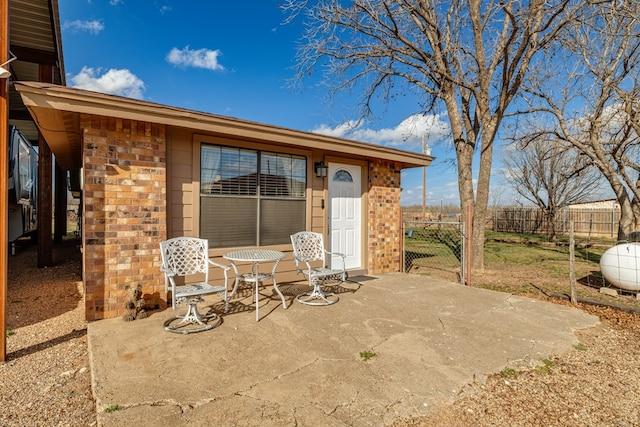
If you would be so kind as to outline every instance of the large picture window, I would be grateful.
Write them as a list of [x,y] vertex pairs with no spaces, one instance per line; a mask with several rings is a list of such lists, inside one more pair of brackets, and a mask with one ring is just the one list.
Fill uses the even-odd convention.
[[306,158],[303,156],[213,145],[201,145],[200,208],[200,237],[208,239],[210,248],[245,246],[263,246],[289,243],[289,235],[305,229],[306,191]]

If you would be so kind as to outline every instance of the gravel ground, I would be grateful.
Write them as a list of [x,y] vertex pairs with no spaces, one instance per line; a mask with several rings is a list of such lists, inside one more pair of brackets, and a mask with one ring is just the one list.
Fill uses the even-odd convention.
[[[495,374],[464,389],[454,402],[444,402],[427,417],[398,420],[393,427],[424,426],[640,426],[640,362],[640,316],[609,308],[580,305],[583,309],[599,316],[603,322],[600,326],[576,332],[581,344],[564,354],[550,356],[546,366],[532,371]],[[38,269],[36,265],[37,253],[33,246],[21,250],[9,260],[7,323],[7,362],[0,365],[0,426],[96,426],[96,409],[92,395],[80,273],[80,253],[71,241],[57,256],[64,261],[52,268]]]
[[0,426],[91,426],[97,424],[95,405],[91,390],[91,377],[88,353],[81,274],[80,254],[74,242],[70,241],[56,251],[56,258],[63,260],[53,268],[37,268],[37,250],[33,244],[27,248],[19,248],[16,256],[11,256],[9,260],[7,302],[7,354],[6,363],[0,363]]

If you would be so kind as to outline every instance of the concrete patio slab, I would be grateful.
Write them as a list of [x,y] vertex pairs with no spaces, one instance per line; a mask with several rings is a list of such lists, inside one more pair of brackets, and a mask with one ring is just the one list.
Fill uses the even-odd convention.
[[[309,307],[292,301],[295,294],[308,288],[300,283],[279,285],[291,306],[285,311],[270,285],[261,291],[260,322],[256,322],[251,290],[245,288],[233,302],[221,325],[209,331],[187,335],[164,332],[162,323],[176,313],[171,309],[153,313],[149,318],[126,322],[119,318],[90,323],[88,329],[90,358],[100,426],[136,425],[141,426],[173,425],[274,426],[354,426],[389,425],[401,417],[425,415],[434,404],[450,402],[465,386],[508,367],[533,367],[553,354],[562,353],[578,342],[573,331],[598,324],[598,318],[574,308],[412,275],[392,274],[376,277],[358,277],[339,287],[340,302],[331,306]],[[199,309],[220,311],[224,305],[213,295]],[[376,353],[365,361],[360,352]],[[118,405],[119,410],[104,412],[111,405]]]

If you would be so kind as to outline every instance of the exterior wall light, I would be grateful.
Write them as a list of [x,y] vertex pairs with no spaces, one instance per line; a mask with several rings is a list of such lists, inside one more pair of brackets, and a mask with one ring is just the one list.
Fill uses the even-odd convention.
[[0,65],[0,79],[8,78],[11,76],[11,72],[5,66],[11,62],[17,59],[17,57],[10,52],[9,52],[11,56],[14,56],[12,58],[5,62],[1,64]]
[[328,170],[328,166],[323,163],[325,162],[321,161],[320,162],[316,162],[314,165],[315,173],[318,178],[323,178],[327,176]]

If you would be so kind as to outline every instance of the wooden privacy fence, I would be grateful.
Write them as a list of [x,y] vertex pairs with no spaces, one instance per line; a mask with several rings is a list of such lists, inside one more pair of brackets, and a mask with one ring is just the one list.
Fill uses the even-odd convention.
[[[581,235],[615,237],[617,233],[620,216],[620,208],[613,208],[606,209],[584,208],[586,209],[564,208],[557,212],[555,220],[556,234],[569,234],[570,221],[574,223],[574,232]],[[492,225],[494,231],[536,234],[547,234],[547,221],[544,211],[536,207],[504,207],[494,209]]]

